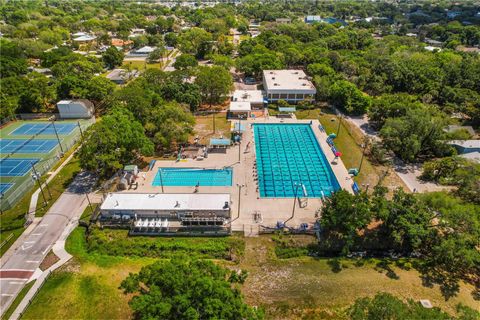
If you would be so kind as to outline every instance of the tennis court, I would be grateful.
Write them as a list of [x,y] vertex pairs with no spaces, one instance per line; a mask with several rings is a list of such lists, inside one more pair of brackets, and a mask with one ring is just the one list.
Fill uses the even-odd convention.
[[29,141],[25,139],[0,139],[0,153],[4,154],[13,153],[47,153],[51,151],[58,144],[57,140],[53,139],[37,139]]
[[15,177],[24,176],[28,172],[29,172],[33,164],[37,163],[39,160],[38,158],[34,159],[34,158],[23,159],[17,158],[8,158],[0,160],[0,176],[5,177]]
[[27,123],[22,125],[9,134],[12,135],[34,135],[38,134],[47,135],[54,135],[56,131],[60,135],[68,135],[74,130],[77,125],[73,123],[55,123],[54,125],[51,123]]
[[9,189],[13,186],[13,183],[0,183],[0,194],[2,195]]

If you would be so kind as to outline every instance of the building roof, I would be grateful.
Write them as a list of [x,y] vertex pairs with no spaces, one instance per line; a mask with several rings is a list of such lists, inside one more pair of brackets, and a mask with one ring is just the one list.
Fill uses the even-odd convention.
[[296,108],[294,107],[279,107],[278,110],[279,112],[284,113],[292,113],[296,111]]
[[480,148],[480,140],[454,140],[447,142],[451,145],[458,146],[464,148],[471,149],[476,148]]
[[71,35],[74,37],[78,37],[88,35],[86,32],[77,32]]
[[476,151],[477,152],[472,152],[459,155],[461,157],[475,162],[480,163],[480,152]]
[[305,21],[312,22],[318,21],[319,23],[321,20],[321,16],[317,15],[308,15],[305,17]]
[[91,41],[96,39],[96,37],[91,35],[84,35],[73,39],[73,41]]
[[246,112],[251,111],[251,103],[246,101],[231,101],[230,104],[229,111],[234,112]]
[[241,101],[259,104],[262,104],[264,99],[263,92],[260,90],[235,90],[232,97],[232,101]]
[[74,104],[81,104],[85,106],[86,108],[91,109],[93,110],[94,106],[92,102],[86,99],[76,99],[74,100],[61,100],[57,102],[57,107],[62,106],[64,106]]
[[111,45],[114,46],[118,47],[125,46],[132,44],[133,44],[133,41],[129,40],[124,40],[116,38],[112,38],[111,41]]
[[124,81],[134,77],[138,75],[138,71],[137,70],[133,70],[129,72],[127,70],[121,69],[114,69],[105,77],[108,79],[114,81]]
[[294,91],[306,93],[310,93],[315,94],[316,92],[315,86],[313,84],[307,77],[303,70],[263,70],[264,80],[264,85],[267,91],[276,91],[280,92],[287,91]]
[[101,210],[135,210],[139,211],[144,210],[215,210],[229,210],[230,198],[230,194],[210,194],[192,193],[178,194],[158,193],[154,194],[142,193],[133,193],[119,192],[117,193],[109,193],[105,199],[101,206]]
[[157,48],[155,47],[145,46],[136,50],[134,50],[134,53],[141,54],[139,53],[148,54],[152,52]]

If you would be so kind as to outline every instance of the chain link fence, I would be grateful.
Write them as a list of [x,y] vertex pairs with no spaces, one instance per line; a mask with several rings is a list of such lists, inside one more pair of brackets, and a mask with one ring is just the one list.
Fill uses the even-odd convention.
[[[51,170],[63,155],[61,151],[62,149],[66,152],[72,148],[76,144],[80,142],[82,133],[91,125],[95,122],[95,118],[90,119],[82,120],[77,121],[77,125],[71,133],[62,137],[60,141],[61,147],[58,145],[49,152],[41,155],[40,160],[31,166],[35,166],[35,170],[38,174],[38,176],[33,176],[33,170],[21,177],[12,177],[10,178],[2,177],[2,183],[12,183],[13,185],[8,189],[4,193],[0,194],[0,208],[2,212],[11,208],[24,196],[28,193],[36,182],[36,180]],[[17,154],[15,151],[1,158],[21,158],[26,157],[33,158],[32,154]],[[39,139],[43,132],[39,132],[31,137],[29,140]],[[37,153],[34,158],[39,158]]]

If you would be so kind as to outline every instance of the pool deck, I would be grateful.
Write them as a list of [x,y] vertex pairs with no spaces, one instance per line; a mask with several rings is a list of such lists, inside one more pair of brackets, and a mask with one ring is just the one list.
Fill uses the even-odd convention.
[[[278,221],[287,221],[287,226],[297,227],[302,223],[313,224],[316,219],[315,215],[322,206],[322,200],[318,198],[308,198],[306,206],[300,208],[298,199],[295,205],[295,213],[292,218],[294,198],[260,198],[257,188],[257,182],[254,176],[255,149],[252,124],[259,123],[304,123],[309,124],[311,121],[311,127],[342,189],[353,193],[351,186],[353,182],[340,158],[334,163],[334,155],[326,142],[327,133],[320,131],[318,127],[320,123],[316,120],[279,119],[274,117],[266,118],[243,120],[243,124],[248,124],[241,144],[232,146],[223,153],[210,153],[207,159],[199,160],[164,161],[160,160],[156,162],[154,167],[151,171],[139,173],[139,187],[135,190],[127,190],[131,192],[162,193],[162,187],[151,185],[159,167],[169,167],[182,168],[193,167],[219,169],[230,165],[233,169],[233,185],[229,187],[199,187],[199,193],[230,193],[232,201],[232,229],[236,231],[243,231],[247,234],[251,229],[253,235],[260,225],[274,227]],[[164,187],[164,193],[190,193],[194,192],[194,187]],[[255,213],[261,214],[262,219],[261,223],[256,223],[253,217]],[[240,210],[238,210],[239,194],[240,192]],[[242,185],[241,192],[238,186]],[[251,145],[246,149],[248,143]]]

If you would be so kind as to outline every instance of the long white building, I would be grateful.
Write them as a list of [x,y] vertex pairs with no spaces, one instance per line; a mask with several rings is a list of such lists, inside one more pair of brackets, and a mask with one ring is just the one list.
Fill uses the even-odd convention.
[[200,230],[204,232],[216,232],[220,231],[229,232],[231,215],[230,200],[230,194],[182,193],[157,193],[153,194],[145,193],[138,193],[118,192],[108,194],[100,207],[100,213],[99,222],[105,225],[130,225],[132,233],[141,234],[148,234],[175,233],[184,231],[193,232]]
[[279,100],[284,100],[290,103],[296,103],[303,100],[308,99],[314,100],[316,92],[316,89],[312,82],[308,79],[303,70],[263,70],[263,83],[266,96],[269,102],[275,102]]

